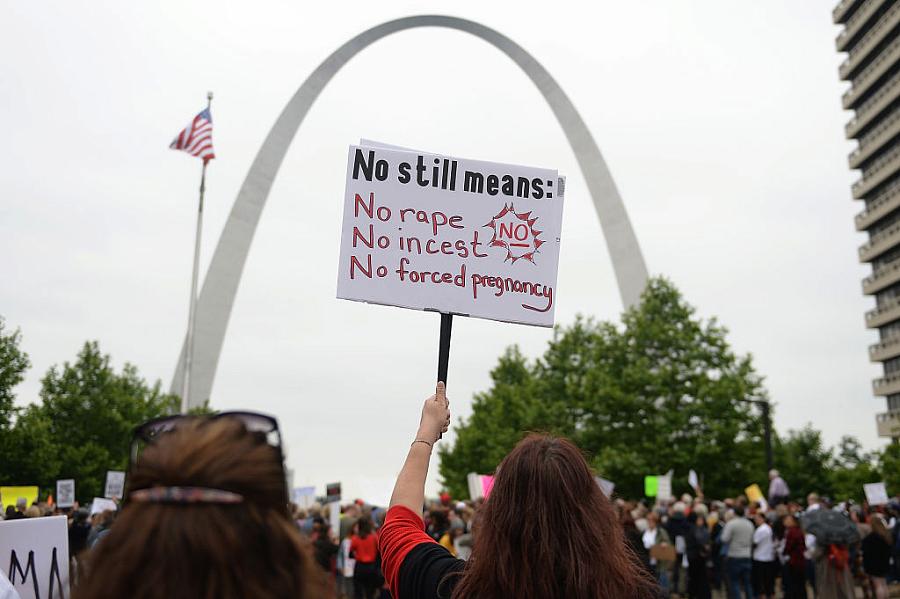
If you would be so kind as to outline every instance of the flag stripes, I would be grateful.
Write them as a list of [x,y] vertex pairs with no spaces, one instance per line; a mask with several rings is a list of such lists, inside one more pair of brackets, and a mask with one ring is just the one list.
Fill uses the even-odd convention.
[[212,139],[212,121],[210,112],[208,108],[196,115],[191,123],[182,131],[176,137],[170,145],[171,149],[184,151],[195,157],[199,157],[205,162],[215,157]]

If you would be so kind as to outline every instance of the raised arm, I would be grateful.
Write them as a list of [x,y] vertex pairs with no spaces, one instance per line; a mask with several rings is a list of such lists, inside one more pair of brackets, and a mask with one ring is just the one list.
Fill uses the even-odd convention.
[[449,428],[450,420],[449,401],[446,397],[444,382],[438,382],[435,394],[426,400],[423,407],[419,428],[411,445],[405,462],[395,484],[390,503],[391,507],[402,505],[421,515],[424,499],[424,487],[433,446]]

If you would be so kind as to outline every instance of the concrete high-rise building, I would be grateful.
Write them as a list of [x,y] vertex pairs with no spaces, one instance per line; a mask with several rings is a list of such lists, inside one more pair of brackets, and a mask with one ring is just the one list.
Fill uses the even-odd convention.
[[845,128],[846,137],[857,140],[857,147],[849,156],[849,167],[859,169],[860,177],[852,186],[852,198],[864,201],[864,208],[855,218],[856,229],[868,233],[868,240],[859,249],[859,261],[872,264],[872,273],[862,281],[863,293],[875,297],[875,308],[865,314],[866,327],[879,330],[879,342],[869,348],[870,360],[883,364],[883,376],[873,381],[873,394],[886,397],[887,410],[877,416],[878,434],[884,437],[900,438],[900,0],[842,0],[833,11],[833,21],[844,26],[836,41],[837,51],[847,53],[847,58],[839,67],[839,77],[851,84],[842,99],[844,108],[856,112]]

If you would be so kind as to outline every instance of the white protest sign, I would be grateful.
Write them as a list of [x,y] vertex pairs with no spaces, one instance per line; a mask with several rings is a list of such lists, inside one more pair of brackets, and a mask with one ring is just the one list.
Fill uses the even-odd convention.
[[90,516],[107,511],[117,511],[117,505],[113,500],[105,498],[99,498],[95,497],[91,505]]
[[671,485],[672,475],[672,471],[670,471],[665,475],[658,476],[657,497],[658,500],[667,500],[672,498],[672,489]]
[[697,473],[691,468],[688,475],[688,482],[691,487],[697,492],[699,491],[699,479]]
[[615,488],[615,484],[611,481],[601,477],[595,475],[595,479],[603,494],[608,498],[610,498]]
[[56,503],[58,507],[63,508],[73,507],[75,499],[75,481],[72,479],[66,479],[62,480],[57,480],[56,487]]
[[886,505],[889,501],[885,483],[883,482],[864,484],[864,490],[867,502],[872,506],[882,505]]
[[493,163],[381,147],[351,146],[349,150],[337,291],[337,298],[549,327],[555,322],[556,286],[563,205],[564,181],[555,170]]
[[69,597],[69,558],[67,517],[62,516],[0,521],[0,567],[22,599],[65,599]]
[[291,494],[293,503],[295,503],[299,508],[308,509],[315,503],[315,486],[307,486],[305,487],[298,487],[293,489]]
[[125,472],[119,471],[109,471],[107,472],[104,496],[109,499],[118,498],[122,498],[124,492],[125,478]]

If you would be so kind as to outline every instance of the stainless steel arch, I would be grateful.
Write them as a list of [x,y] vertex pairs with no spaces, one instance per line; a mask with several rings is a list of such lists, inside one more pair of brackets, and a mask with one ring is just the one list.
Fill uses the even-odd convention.
[[[376,41],[395,32],[420,27],[443,27],[463,31],[483,39],[509,56],[537,86],[558,120],[575,154],[588,186],[604,235],[612,261],[622,301],[625,306],[637,304],[647,279],[647,270],[635,235],[620,196],[601,154],[587,127],[571,102],[552,76],[523,48],[497,31],[470,20],[440,15],[420,15],[393,20],[367,30],[348,41],[324,60],[304,82],[285,107],[263,143],[238,194],[219,240],[200,293],[196,315],[193,364],[187,406],[196,406],[209,398],[229,319],[242,273],[256,228],[272,184],[293,137],[319,94],[339,69],[358,53]],[[183,344],[172,385],[172,393],[180,392],[185,349]]]

